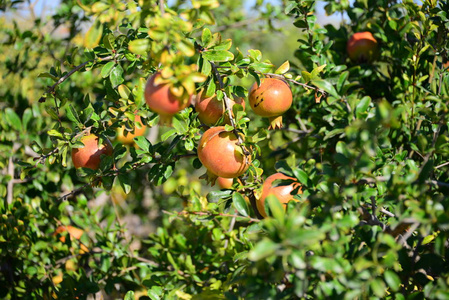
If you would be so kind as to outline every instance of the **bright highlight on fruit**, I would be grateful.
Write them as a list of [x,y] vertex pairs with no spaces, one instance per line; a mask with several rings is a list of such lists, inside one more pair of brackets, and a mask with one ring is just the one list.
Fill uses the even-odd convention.
[[373,61],[376,57],[378,53],[378,45],[377,41],[374,37],[371,32],[358,32],[353,34],[347,43],[347,52],[351,60],[358,63],[365,63]]
[[81,148],[72,148],[72,160],[75,168],[89,168],[95,170],[99,168],[101,160],[101,155],[112,156],[113,152],[113,147],[111,143],[108,139],[103,139],[103,143],[100,145],[98,145],[99,137],[93,134],[82,137],[81,141],[85,146]]
[[257,115],[269,118],[270,124],[269,129],[275,129],[282,128],[282,115],[292,106],[292,93],[287,83],[279,79],[273,78],[262,78],[260,87],[256,82],[252,87],[249,94],[249,102],[252,109]]

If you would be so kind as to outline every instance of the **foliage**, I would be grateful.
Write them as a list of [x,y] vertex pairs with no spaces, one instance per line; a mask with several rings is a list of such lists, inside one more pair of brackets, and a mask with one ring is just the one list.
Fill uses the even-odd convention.
[[[11,16],[23,1],[3,1],[0,10],[8,12],[0,21],[1,102],[0,131],[0,215],[0,297],[7,299],[80,299],[105,297],[131,299],[355,299],[376,298],[399,299],[447,299],[449,295],[449,220],[448,175],[449,25],[447,1],[398,1],[384,0],[324,1],[327,14],[344,13],[349,17],[339,26],[318,26],[314,0],[283,1],[275,5],[258,0],[250,13],[244,1],[193,0],[189,1],[71,1],[63,1],[49,19],[34,16],[33,26],[28,29]],[[199,120],[192,104],[174,116],[171,127],[157,126],[159,116],[147,108],[144,97],[145,80],[158,70],[174,95],[183,98],[204,88],[208,97],[214,95],[228,108],[230,98],[247,97],[250,86],[267,75],[288,81],[293,93],[293,105],[284,115],[284,129],[267,131],[269,121],[236,104],[225,130],[237,132],[244,154],[252,157],[250,169],[235,181],[232,189],[218,190],[199,178],[205,171],[197,157],[198,142],[206,128]],[[298,202],[289,202],[287,210],[270,196],[265,203],[270,216],[262,220],[255,203],[265,177],[279,171],[300,181],[303,193],[295,196]],[[114,156],[103,156],[99,170],[75,169],[70,158],[71,149],[82,147],[81,138],[90,132],[113,141]],[[293,24],[297,39],[292,58],[276,66],[266,57],[266,49],[247,49],[255,32],[267,39]],[[375,62],[362,64],[349,61],[345,45],[352,33],[369,30],[378,41],[380,52]],[[135,146],[124,145],[115,140],[119,128],[132,132],[139,123],[135,121],[136,112],[150,132],[134,139]],[[64,238],[55,228],[71,225],[85,230],[80,239]],[[54,33],[65,27],[63,38]]]

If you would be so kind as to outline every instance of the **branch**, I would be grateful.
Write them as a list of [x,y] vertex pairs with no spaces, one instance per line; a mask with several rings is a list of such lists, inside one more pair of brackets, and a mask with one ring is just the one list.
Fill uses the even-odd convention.
[[246,220],[250,223],[255,222],[260,222],[260,220],[249,217],[247,217],[239,215],[228,214],[220,213],[216,213],[204,211],[183,211],[176,213],[171,212],[163,210],[162,212],[166,214],[173,215],[181,216],[190,215],[206,216],[219,217],[224,217],[237,218]]
[[[47,94],[54,94],[55,92],[56,87],[62,83],[72,75],[76,72],[83,68],[88,64],[93,62],[95,61],[94,59],[85,62],[77,66],[59,79],[57,82],[48,88],[44,95]],[[98,61],[108,61],[112,60],[116,58],[116,56],[107,56],[109,57],[99,58],[98,57]],[[42,96],[39,100],[40,104],[46,101],[46,97]]]

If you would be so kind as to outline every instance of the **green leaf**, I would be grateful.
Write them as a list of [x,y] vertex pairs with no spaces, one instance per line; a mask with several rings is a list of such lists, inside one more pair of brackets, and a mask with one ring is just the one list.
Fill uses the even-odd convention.
[[109,77],[112,85],[114,88],[124,82],[123,74],[124,72],[123,68],[118,64],[112,69]]
[[336,98],[340,98],[340,97],[335,89],[335,87],[329,82],[325,80],[312,80],[312,82],[311,83],[320,89],[324,90],[324,91],[333,96]]
[[204,28],[203,30],[201,40],[202,38],[202,45],[205,46],[206,46],[210,43],[212,36],[211,32],[209,28]]
[[16,112],[11,108],[9,108],[9,107],[5,109],[5,112],[6,120],[11,127],[15,130],[20,131],[22,131],[22,124],[20,119]]
[[129,194],[129,193],[131,190],[130,179],[129,175],[125,174],[120,174],[119,173],[118,178],[120,185],[125,193],[125,194]]
[[397,291],[400,289],[401,281],[401,280],[398,275],[394,272],[390,270],[386,270],[384,274],[385,280],[388,285],[392,290],[396,292]]
[[129,96],[131,93],[130,89],[124,84],[120,84],[122,85],[118,86],[118,91],[121,98],[125,99],[129,99]]
[[[283,205],[276,196],[269,194],[271,195],[268,195],[265,202],[265,206],[268,206],[272,216],[277,220],[283,223],[285,215],[285,208]],[[265,211],[267,211],[266,209],[265,207]]]
[[362,118],[364,113],[366,112],[371,102],[371,98],[369,96],[365,96],[359,101],[355,109],[357,118]]
[[236,192],[234,192],[232,196],[232,199],[234,206],[240,214],[247,217],[248,215],[249,217],[249,209],[247,203],[244,198],[240,193]]
[[24,129],[26,130],[27,128],[27,126],[33,115],[32,109],[28,108],[24,111],[22,118],[22,124]]
[[290,64],[288,60],[284,62],[275,72],[275,74],[284,74],[289,71],[290,67]]
[[114,48],[115,38],[113,34],[109,33],[103,37],[103,43],[106,49],[113,50]]
[[44,72],[37,75],[39,76],[37,77],[42,78],[50,78],[54,81],[58,81],[59,79],[59,78],[53,75],[48,72]]
[[130,52],[140,55],[145,55],[151,48],[151,41],[148,39],[137,39],[130,42],[128,48]]
[[150,141],[143,136],[137,136],[139,137],[135,137],[134,140],[137,145],[142,150],[146,152],[153,153],[152,145]]
[[372,280],[370,286],[376,296],[382,298],[385,296],[386,288],[385,284],[381,279],[375,278],[377,279]]
[[252,49],[250,49],[249,51],[248,49],[249,55],[249,57],[253,59],[253,61],[260,61],[262,59],[262,55],[261,51]]
[[307,185],[308,183],[309,178],[306,172],[301,169],[293,169],[293,173],[298,180],[304,185]]
[[51,136],[57,137],[63,139],[63,135],[58,131],[54,129],[47,131],[47,133],[50,137]]
[[177,114],[173,116],[172,120],[172,124],[175,129],[176,129],[177,133],[181,135],[185,134],[188,130],[188,124],[186,123],[186,119],[185,121],[180,114]]
[[116,63],[113,61],[111,61],[107,63],[102,67],[101,74],[102,78],[104,78],[108,77],[111,72],[112,68],[114,67]]
[[124,299],[125,300],[135,300],[135,295],[134,291],[128,291],[125,296]]
[[76,124],[79,128],[83,127],[83,124],[82,124],[79,116],[77,112],[73,106],[72,104],[69,104],[67,109],[66,110],[66,114],[68,119]]
[[269,73],[273,70],[271,69],[275,66],[273,64],[265,62],[256,62],[251,64],[250,63],[250,68],[251,67],[256,71],[260,72],[261,73]]
[[234,55],[231,52],[223,50],[208,50],[203,52],[202,51],[202,55],[205,60],[208,60],[214,62],[225,62],[234,59]]
[[277,249],[279,248],[279,245],[275,243],[267,238],[264,238],[263,240],[256,244],[256,245],[253,250],[252,249],[248,255],[248,258],[253,261],[259,261],[275,254]]
[[87,48],[94,48],[99,45],[99,43],[101,39],[103,31],[103,26],[98,17],[94,22],[91,27],[86,34],[84,40],[84,47]]
[[162,287],[157,286],[153,286],[147,293],[149,298],[152,300],[160,300],[163,292]]

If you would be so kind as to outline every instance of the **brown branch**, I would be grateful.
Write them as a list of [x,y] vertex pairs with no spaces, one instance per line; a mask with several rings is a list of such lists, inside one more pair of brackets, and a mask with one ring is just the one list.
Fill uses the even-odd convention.
[[[85,62],[77,66],[59,79],[57,82],[48,88],[44,95],[49,94],[54,94],[55,92],[56,87],[62,83],[75,73],[83,68],[88,64],[93,62],[95,61],[94,59]],[[108,61],[112,60],[116,58],[116,56],[107,56],[109,57],[99,58],[96,60],[100,61]],[[40,104],[46,101],[46,96],[42,96],[39,100]]]

